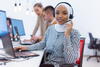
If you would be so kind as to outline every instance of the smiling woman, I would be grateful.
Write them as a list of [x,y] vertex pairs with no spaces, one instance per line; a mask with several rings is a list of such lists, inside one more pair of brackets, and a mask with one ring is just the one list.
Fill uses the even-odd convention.
[[[48,55],[45,59],[44,64],[51,64],[55,66],[56,67],[58,67],[63,64],[68,63],[66,64],[70,63],[68,64],[73,63],[75,63],[75,61],[78,57],[78,53],[79,45],[80,35],[78,31],[74,29],[73,28],[73,24],[67,24],[65,25],[66,22],[70,22],[68,21],[68,17],[69,19],[68,14],[70,14],[67,7],[64,7],[66,6],[62,4],[64,4],[69,5],[64,2],[62,2],[58,4],[55,11],[55,17],[56,15],[55,19],[57,20],[57,24],[49,26],[46,32],[43,40],[38,43],[35,44],[27,47],[22,46],[24,47],[16,47],[15,50],[17,49],[26,50],[40,50],[45,49],[46,54],[48,54]],[[61,31],[63,30],[59,29],[63,27],[64,24],[67,28],[66,31]],[[56,30],[58,29],[62,30],[60,31]],[[70,20],[71,22],[73,21],[71,20]]]

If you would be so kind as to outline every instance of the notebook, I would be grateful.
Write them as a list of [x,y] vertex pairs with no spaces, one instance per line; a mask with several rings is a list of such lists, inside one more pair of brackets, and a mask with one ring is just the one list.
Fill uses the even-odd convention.
[[20,44],[23,45],[31,45],[35,43],[31,41],[24,41],[20,40]]
[[3,47],[6,53],[14,58],[21,57],[27,57],[36,56],[40,56],[38,54],[34,53],[31,51],[26,51],[22,52],[24,51],[15,52],[13,48],[12,42],[9,34],[7,34],[7,35],[1,38],[2,39]]

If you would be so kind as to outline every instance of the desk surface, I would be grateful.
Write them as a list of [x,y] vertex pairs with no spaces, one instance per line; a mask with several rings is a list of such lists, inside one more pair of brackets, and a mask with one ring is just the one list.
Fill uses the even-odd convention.
[[18,59],[14,59],[11,61],[7,63],[5,64],[7,65],[0,65],[0,67],[39,67],[40,64],[43,56],[44,52],[43,50],[39,51],[32,51],[35,53],[39,54],[41,56],[33,57],[29,58],[31,59],[26,60],[22,58]]

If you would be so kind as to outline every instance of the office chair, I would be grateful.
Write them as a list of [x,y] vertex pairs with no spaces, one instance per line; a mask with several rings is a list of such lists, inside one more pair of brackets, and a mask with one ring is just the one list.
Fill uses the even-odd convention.
[[75,64],[64,64],[59,67],[82,67],[83,59],[84,47],[85,42],[85,38],[83,37],[81,37],[80,40],[80,49],[79,47],[80,51],[79,49],[80,53],[79,51],[80,54],[79,59],[78,57]]
[[95,57],[96,57],[98,63],[99,61],[100,63],[99,58],[100,56],[97,55],[97,53],[100,48],[97,47],[100,47],[100,45],[96,44],[97,40],[97,38],[94,38],[92,34],[93,33],[89,33],[90,42],[88,46],[89,49],[94,49],[95,51],[95,55],[90,56],[87,58],[87,62],[90,58]]
[[45,50],[44,53],[44,55],[42,59],[41,63],[39,67],[54,67],[54,65],[52,64],[44,64],[45,60],[46,62],[46,56],[47,58],[48,54]]

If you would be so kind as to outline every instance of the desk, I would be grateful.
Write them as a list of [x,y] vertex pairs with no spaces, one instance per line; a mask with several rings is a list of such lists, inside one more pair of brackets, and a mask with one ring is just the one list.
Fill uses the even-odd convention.
[[[40,63],[41,63],[44,52],[44,50],[39,50],[41,51],[32,51],[35,53],[39,54],[40,56],[30,58],[29,60],[21,61],[21,59],[16,59],[13,61],[6,63],[6,65],[0,65],[0,67],[39,67]],[[19,61],[21,62],[18,62]]]

